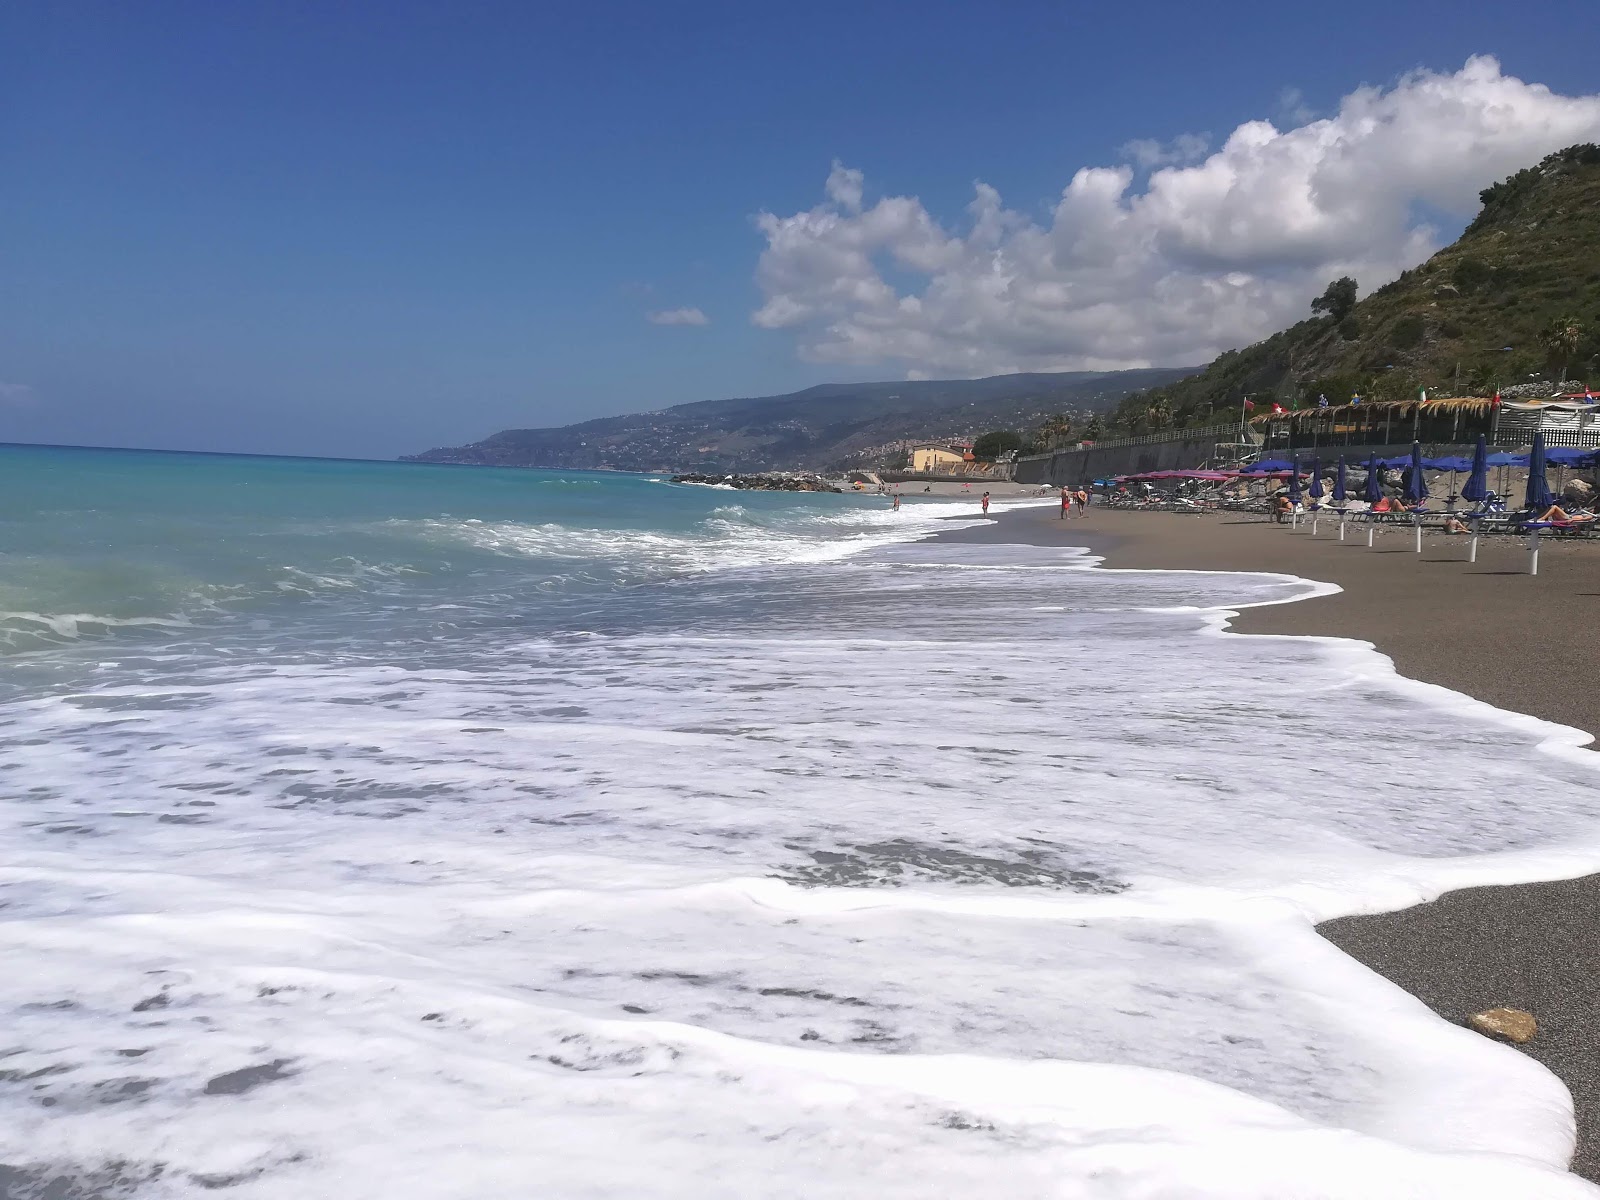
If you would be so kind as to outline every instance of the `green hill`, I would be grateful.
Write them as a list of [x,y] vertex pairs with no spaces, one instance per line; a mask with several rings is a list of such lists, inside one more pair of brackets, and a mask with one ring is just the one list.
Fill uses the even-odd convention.
[[1508,388],[1550,394],[1563,375],[1600,384],[1600,145],[1578,145],[1556,153],[1480,193],[1482,210],[1455,243],[1355,303],[1353,281],[1337,281],[1311,306],[1318,314],[1255,345],[1225,353],[1194,377],[1126,397],[1111,419],[1108,434],[1134,434],[1234,420],[1246,395],[1262,402],[1311,401],[1323,394],[1336,404],[1356,393],[1372,399],[1411,399],[1423,385],[1433,394],[1486,395]]

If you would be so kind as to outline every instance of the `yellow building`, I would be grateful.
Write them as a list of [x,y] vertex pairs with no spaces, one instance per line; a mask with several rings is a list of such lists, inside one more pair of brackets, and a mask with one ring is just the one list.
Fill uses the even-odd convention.
[[941,445],[922,445],[912,448],[910,469],[914,472],[951,472],[965,462],[965,454]]

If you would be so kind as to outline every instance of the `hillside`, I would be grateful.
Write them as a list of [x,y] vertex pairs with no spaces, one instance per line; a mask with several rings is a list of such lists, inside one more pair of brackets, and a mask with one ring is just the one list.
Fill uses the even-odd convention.
[[991,429],[1032,429],[1050,414],[1106,412],[1130,392],[1192,374],[1192,368],[1163,368],[1105,373],[1015,374],[975,380],[921,381],[822,385],[786,395],[696,402],[647,413],[605,418],[557,428],[505,430],[477,443],[405,457],[410,461],[529,467],[718,472],[827,468],[871,463],[880,452],[901,442],[975,435]]
[[[1197,426],[1236,418],[1244,396],[1253,396],[1259,413],[1272,400],[1315,402],[1319,394],[1339,403],[1354,393],[1377,399],[1412,398],[1423,385],[1434,393],[1484,395],[1513,386],[1550,392],[1565,369],[1573,379],[1600,381],[1600,161],[1600,146],[1571,146],[1481,192],[1482,211],[1454,244],[1357,302],[1335,284],[1318,304],[1324,312],[1250,347],[1225,353],[1194,377],[1131,396],[1120,404],[1107,432],[1142,433],[1169,427]],[[1550,328],[1557,322],[1572,327],[1565,348],[1549,345]]]

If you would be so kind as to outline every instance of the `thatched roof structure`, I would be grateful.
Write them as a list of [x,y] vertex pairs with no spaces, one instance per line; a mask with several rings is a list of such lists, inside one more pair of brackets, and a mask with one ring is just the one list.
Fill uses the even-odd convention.
[[1332,418],[1346,420],[1371,414],[1387,419],[1401,417],[1410,418],[1419,408],[1423,416],[1471,415],[1488,416],[1495,402],[1487,397],[1448,397],[1428,400],[1412,399],[1389,401],[1367,401],[1331,405],[1327,407],[1305,407],[1276,414],[1269,412],[1250,417],[1250,423],[1259,425],[1275,421],[1287,421],[1293,426]]

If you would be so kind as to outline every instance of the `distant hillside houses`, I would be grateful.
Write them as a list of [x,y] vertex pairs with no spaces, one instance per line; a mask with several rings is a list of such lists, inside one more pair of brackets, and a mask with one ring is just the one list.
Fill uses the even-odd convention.
[[974,461],[971,444],[954,443],[950,444],[927,444],[914,446],[910,452],[910,470],[919,473],[951,472],[963,464]]

